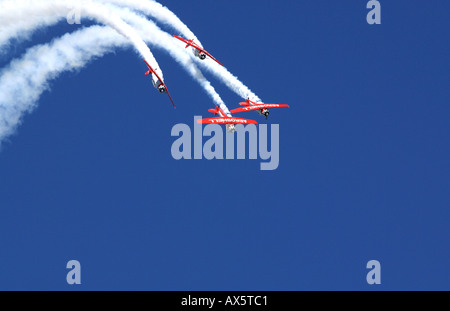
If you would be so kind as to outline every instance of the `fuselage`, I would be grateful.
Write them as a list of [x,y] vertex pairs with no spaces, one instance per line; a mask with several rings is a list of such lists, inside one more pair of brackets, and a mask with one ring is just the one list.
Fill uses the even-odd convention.
[[[264,109],[260,109],[256,111],[261,115],[265,116],[266,118],[266,120],[269,115],[270,114],[268,109],[266,108],[262,108]],[[247,101],[248,105],[258,105],[263,103],[257,103],[252,101],[248,99]]]
[[[228,123],[230,124],[226,124],[226,129],[229,133],[233,133],[236,132],[236,129],[234,124]],[[220,117],[228,117],[223,110],[219,107],[217,107],[217,112]]]
[[154,86],[160,93],[164,93],[166,92],[166,88],[164,84],[157,78],[155,74],[152,74],[152,82]]
[[270,114],[268,109],[264,108],[265,109],[258,110],[259,114],[265,116],[267,118],[269,115]]
[[204,60],[206,58],[206,54],[200,50],[194,47],[192,47],[192,48],[194,55],[202,60]]

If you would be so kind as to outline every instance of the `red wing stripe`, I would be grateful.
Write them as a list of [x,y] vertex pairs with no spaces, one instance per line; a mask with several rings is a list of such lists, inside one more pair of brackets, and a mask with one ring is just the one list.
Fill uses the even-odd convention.
[[209,118],[196,120],[200,124],[258,124],[256,121],[247,119],[231,117],[217,117],[213,118]]
[[223,66],[225,66],[221,63],[209,53],[207,51],[203,50],[204,53],[208,55],[208,56],[219,64]]
[[241,112],[259,110],[262,109],[269,109],[276,108],[289,107],[289,105],[283,104],[259,104],[255,105],[251,105],[234,109],[229,112],[234,113],[236,113]]
[[193,41],[189,41],[185,39],[175,35],[172,36],[182,41],[188,45],[193,47],[199,51],[204,53],[219,64],[223,66],[225,66],[221,63],[208,52],[202,48],[194,42]]
[[153,71],[153,75],[154,73],[155,75],[162,84],[164,84],[164,82],[163,81],[155,71]]
[[171,101],[174,108],[176,108],[176,107],[170,94],[168,89],[166,85],[164,85],[166,89],[167,94],[169,97]]
[[145,59],[143,59],[147,66],[152,72],[153,70],[152,68]]
[[191,41],[189,41],[185,39],[175,35],[172,35],[176,38],[184,42],[188,45],[193,47],[200,51],[201,50],[202,50],[197,44]]
[[188,43],[188,41],[183,38],[179,37],[180,36],[173,35],[174,37],[186,43]]

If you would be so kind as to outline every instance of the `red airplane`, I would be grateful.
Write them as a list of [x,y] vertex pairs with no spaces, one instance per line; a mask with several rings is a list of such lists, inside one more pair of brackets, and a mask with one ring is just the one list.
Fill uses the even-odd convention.
[[258,113],[265,116],[266,120],[269,115],[269,108],[274,108],[289,107],[289,105],[285,104],[260,103],[257,103],[247,99],[246,102],[242,102],[238,104],[246,107],[243,107],[237,108],[230,111],[232,113],[236,113],[240,112],[258,110]]
[[175,108],[175,105],[170,95],[167,87],[159,76],[148,63],[145,59],[143,59],[149,69],[145,74],[146,75],[152,74],[152,81],[155,88],[161,93],[167,93],[171,101],[174,108]]
[[199,119],[198,118],[197,123],[202,124],[225,124],[226,126],[227,131],[233,134],[236,130],[234,125],[239,124],[258,124],[256,121],[247,119],[233,117],[229,117],[225,114],[221,108],[217,106],[215,109],[209,109],[208,111],[214,114],[214,115],[218,115],[221,117],[216,117],[203,119]]
[[172,35],[176,38],[182,41],[187,44],[185,48],[188,48],[190,45],[193,49],[194,55],[202,60],[203,60],[208,56],[219,64],[223,66],[223,64],[221,63],[209,53],[197,44],[195,43],[193,39],[189,40],[187,40],[178,36],[174,35]]

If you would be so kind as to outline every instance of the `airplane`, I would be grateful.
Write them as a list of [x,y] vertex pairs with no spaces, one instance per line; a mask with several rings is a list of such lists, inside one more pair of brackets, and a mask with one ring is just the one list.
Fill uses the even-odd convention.
[[269,113],[269,108],[274,108],[289,107],[289,105],[285,104],[260,103],[258,103],[254,102],[247,98],[246,102],[242,102],[238,104],[246,107],[243,107],[237,108],[230,111],[232,113],[236,113],[245,111],[249,111],[258,110],[258,113],[265,116],[267,120]]
[[258,124],[256,121],[247,119],[232,117],[227,116],[220,107],[217,106],[215,109],[209,109],[207,110],[215,115],[219,115],[219,117],[208,118],[204,119],[199,119],[198,118],[197,123],[202,124],[225,124],[226,128],[229,133],[233,133],[236,131],[235,126],[237,124]]
[[152,74],[152,82],[155,88],[161,93],[167,93],[171,101],[174,108],[175,108],[175,105],[170,95],[167,87],[159,76],[148,63],[145,59],[143,59],[149,69],[145,74],[146,75]]
[[223,66],[223,64],[221,63],[209,53],[200,46],[199,45],[195,43],[193,39],[189,40],[187,40],[178,36],[174,35],[172,35],[176,38],[182,41],[187,44],[185,48],[188,48],[190,45],[193,49],[194,55],[202,60],[203,60],[208,56],[219,64]]

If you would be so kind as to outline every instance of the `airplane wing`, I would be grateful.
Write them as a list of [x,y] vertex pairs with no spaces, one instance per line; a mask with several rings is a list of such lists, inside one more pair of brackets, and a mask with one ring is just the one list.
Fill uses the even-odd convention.
[[[151,72],[149,73],[155,74],[155,75],[162,84],[164,84],[163,80],[160,77],[155,71],[148,63],[145,59],[143,59],[146,64],[150,70],[149,71]],[[149,72],[145,73],[148,74]]]
[[[266,104],[247,105],[243,107],[237,108],[230,111],[232,113],[236,113],[241,112],[258,110],[263,109],[269,109],[276,108],[289,107],[289,105],[283,104],[268,104],[264,103]],[[241,103],[239,104],[243,104],[245,103]]]
[[247,119],[231,117],[215,117],[211,118],[201,119],[197,120],[197,123],[202,124],[258,124],[256,121]]
[[162,84],[165,87],[167,94],[169,97],[171,101],[174,108],[176,108],[176,107],[170,94],[167,87],[159,76],[148,63],[145,59],[143,59],[147,66],[148,66],[149,70],[146,74],[150,74],[148,73],[154,74],[157,78]]
[[180,40],[188,45],[193,47],[199,50],[203,50],[198,45],[191,41],[189,41],[181,37],[174,35],[172,35],[176,38]]
[[176,35],[173,35],[174,37],[184,42],[185,43],[190,45],[190,43],[185,39]]
[[208,52],[204,50],[202,51],[212,59],[222,66],[224,67],[225,66],[221,63]]
[[207,55],[212,59],[218,63],[219,64],[223,66],[225,66],[221,63],[208,52],[199,46],[195,43],[191,41],[189,41],[183,38],[176,35],[172,35],[176,38],[180,40],[188,45],[193,47],[201,52],[205,53]]
[[170,94],[168,89],[166,85],[164,85],[166,89],[167,94],[169,97],[171,101],[174,108],[176,108],[176,107]]
[[144,58],[143,59],[147,66],[150,70],[152,73],[153,71],[153,69]]

